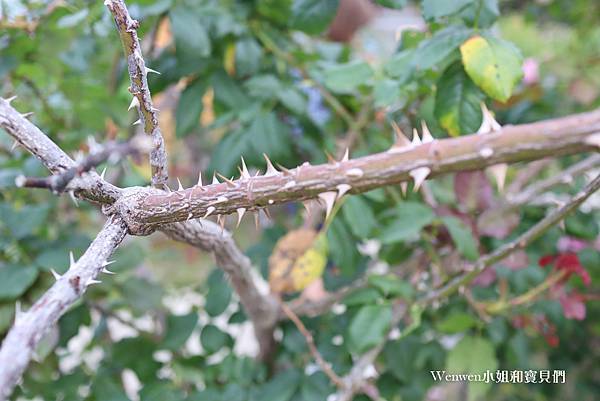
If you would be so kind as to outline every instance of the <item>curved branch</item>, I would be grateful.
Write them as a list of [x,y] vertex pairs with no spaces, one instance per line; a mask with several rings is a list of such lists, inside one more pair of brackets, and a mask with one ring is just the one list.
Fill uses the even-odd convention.
[[457,171],[478,169],[497,164],[533,160],[549,156],[556,156],[596,150],[598,136],[600,132],[600,109],[593,112],[516,126],[508,126],[489,134],[467,136],[437,140],[427,143],[393,148],[388,151],[342,162],[313,166],[306,163],[294,169],[277,172],[271,167],[264,176],[250,177],[246,172],[238,180],[204,186],[198,186],[170,193],[147,192],[146,196],[139,196],[139,203],[128,208],[128,224],[155,225],[205,217],[211,214],[230,214],[242,209],[250,212],[270,205],[310,199],[327,192],[331,194],[328,199],[344,192],[359,193],[383,186],[410,180],[414,177],[425,178]]
[[97,283],[96,278],[103,270],[107,260],[126,235],[127,229],[123,221],[116,217],[111,217],[86,251],[77,262],[73,263],[62,277],[58,278],[55,284],[26,312],[16,314],[14,324],[4,340],[0,349],[0,400],[5,400],[12,392],[14,388],[20,380],[34,353],[37,345],[44,335],[59,319],[83,294],[89,285]]
[[279,306],[275,299],[270,295],[267,283],[258,274],[254,269],[248,257],[237,247],[230,234],[214,223],[207,220],[198,221],[194,220],[186,223],[175,223],[162,227],[162,231],[169,237],[175,240],[180,241],[214,254],[218,266],[228,275],[244,309],[253,324],[256,336],[260,346],[262,359],[266,359],[273,349],[274,343],[273,332],[278,316]]
[[168,161],[163,138],[159,126],[157,109],[154,108],[147,80],[147,74],[153,71],[146,68],[137,34],[139,22],[131,18],[123,0],[106,0],[104,3],[112,14],[122,43],[128,67],[131,84],[129,90],[134,97],[134,102],[137,106],[141,123],[145,133],[151,136],[153,141],[153,148],[150,153],[150,163],[152,171],[152,186],[159,188],[165,188],[168,178]]

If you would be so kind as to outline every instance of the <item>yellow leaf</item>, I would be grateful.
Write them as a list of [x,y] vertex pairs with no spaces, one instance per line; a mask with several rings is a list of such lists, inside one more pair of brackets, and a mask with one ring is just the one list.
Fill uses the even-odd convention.
[[235,74],[235,58],[236,48],[235,43],[230,43],[226,48],[224,56],[224,68],[229,75],[232,76]]
[[278,241],[269,260],[269,283],[272,291],[276,293],[288,293],[300,291],[305,288],[321,276],[327,263],[327,245],[325,236],[312,229],[298,229],[288,233]]

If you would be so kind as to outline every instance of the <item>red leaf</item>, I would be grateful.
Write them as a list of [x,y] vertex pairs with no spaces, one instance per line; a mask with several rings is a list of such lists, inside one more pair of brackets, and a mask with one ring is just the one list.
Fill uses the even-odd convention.
[[538,262],[541,267],[544,267],[552,263],[553,263],[556,258],[554,255],[547,255],[542,257],[541,257]]

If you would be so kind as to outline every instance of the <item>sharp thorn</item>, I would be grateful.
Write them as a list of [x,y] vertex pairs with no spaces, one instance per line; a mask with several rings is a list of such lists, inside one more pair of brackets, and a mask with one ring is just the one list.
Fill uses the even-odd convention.
[[329,152],[325,151],[325,154],[327,158],[329,163],[332,164],[337,164],[337,160],[335,160],[335,159]]
[[12,145],[10,151],[12,152],[19,146],[19,142],[15,140]]
[[268,209],[268,208],[264,207],[266,208],[262,209],[262,210],[269,220],[273,220],[271,215]]
[[391,124],[396,137],[395,142],[392,148],[404,148],[411,145],[411,143],[395,121],[392,121]]
[[100,271],[103,273],[111,275],[117,274],[116,273],[105,268],[104,268]]
[[177,176],[178,187],[178,191],[183,191],[184,189],[181,182],[179,178]]
[[277,166],[283,173],[285,175],[291,175],[291,171],[285,167],[278,163]]
[[236,187],[236,184],[230,179],[226,177],[219,173],[217,173],[217,176],[224,180],[229,186]]
[[153,69],[146,67],[145,66],[145,70],[146,74],[150,73],[154,73],[160,75],[161,75],[161,73]]
[[15,96],[13,96],[4,100],[9,104],[17,98],[16,94]]
[[100,175],[100,178],[104,180],[105,179],[105,175],[107,168],[106,166],[105,166],[102,171]]
[[251,178],[244,159],[242,155],[241,160],[242,167],[240,170],[242,180],[243,179],[247,179]]
[[422,144],[421,140],[416,129],[413,129],[413,136],[411,144],[413,146],[418,146]]
[[237,221],[236,228],[238,228],[246,211],[246,208],[242,208],[237,208],[236,210],[238,217]]
[[430,168],[426,167],[419,167],[410,171],[409,173],[414,180],[415,185],[414,186],[413,190],[414,192],[418,191],[420,187],[430,173],[431,172]]
[[347,148],[346,147],[345,152],[340,162],[345,162],[349,161],[349,149]]
[[105,267],[110,265],[116,262],[116,260],[108,261],[107,259],[106,261],[102,263],[102,267]]
[[193,216],[193,213],[190,212],[187,217],[186,220],[187,223]]
[[219,225],[221,229],[221,234],[223,234],[225,226],[225,219],[223,215],[219,214],[217,216],[217,222]]
[[78,202],[76,198],[73,190],[71,190],[70,192],[69,190],[69,195],[71,199],[74,203],[76,206],[77,208],[78,206]]
[[69,264],[70,262],[69,269],[70,269],[75,265],[75,261],[73,252],[71,250],[69,253]]
[[198,187],[202,187],[203,186],[202,179],[202,174],[203,173],[199,172],[197,185]]
[[504,187],[506,176],[508,165],[504,163],[493,165],[489,167],[488,166],[488,170],[495,180],[498,188],[499,192],[502,192]]
[[406,197],[408,187],[408,183],[405,181],[404,181],[400,183],[401,190],[404,197]]
[[213,174],[212,182],[211,183],[212,185],[219,184],[220,184],[220,183],[215,174]]
[[93,279],[94,278],[91,278],[87,280],[85,284],[86,287],[91,286],[89,285],[97,284],[101,283],[101,281]]
[[139,106],[139,99],[134,95],[130,104],[128,108],[128,112],[129,111],[135,107]]
[[132,125],[133,125],[133,126],[141,124],[141,119],[136,120]]
[[434,139],[430,131],[427,126],[425,121],[421,121],[422,129],[422,143],[429,143],[434,141]]
[[347,192],[352,188],[350,185],[346,184],[340,184],[335,187],[339,190],[338,191],[337,199],[339,199]]
[[265,176],[270,176],[277,175],[280,173],[279,172],[273,165],[266,153],[263,153],[263,157],[264,157],[266,161],[267,167],[265,174]]
[[50,271],[53,276],[54,277],[57,282],[62,276],[56,272],[52,267],[50,270]]
[[329,192],[324,192],[319,194],[318,197],[324,201],[326,206],[326,219],[328,218],[332,210],[337,197],[337,192],[333,191],[327,191]]
[[22,317],[23,313],[21,306],[21,301],[17,300],[15,304],[15,315],[14,322],[15,326],[17,322]]
[[30,117],[35,113],[33,112],[27,112],[22,114],[21,113],[21,117],[28,119]]
[[213,206],[209,206],[207,209],[205,214],[203,218],[205,219],[215,211],[217,209]]

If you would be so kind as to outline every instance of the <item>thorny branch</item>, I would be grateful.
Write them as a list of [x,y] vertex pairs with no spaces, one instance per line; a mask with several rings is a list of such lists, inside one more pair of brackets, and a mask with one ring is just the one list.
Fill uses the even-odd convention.
[[4,340],[0,349],[0,401],[4,401],[11,393],[20,380],[23,373],[35,352],[37,345],[44,335],[58,320],[83,294],[90,285],[100,282],[95,279],[99,274],[106,271],[107,260],[126,235],[127,229],[122,219],[112,216],[86,251],[77,262],[72,261],[68,271],[62,276],[55,274],[57,281],[27,312],[21,312],[17,309],[14,324]]
[[100,145],[94,143],[90,144],[90,154],[77,162],[75,166],[69,168],[59,173],[44,178],[19,176],[16,180],[16,185],[20,187],[43,188],[49,189],[56,194],[63,192],[74,178],[90,171],[94,168],[107,161],[114,163],[128,155],[133,155],[140,154],[147,151],[148,146],[146,137],[137,136],[126,142],[110,142]]
[[140,119],[144,132],[152,137],[153,143],[153,148],[150,153],[150,163],[152,171],[152,186],[163,189],[167,184],[168,176],[168,161],[164,141],[159,127],[158,110],[154,108],[147,80],[147,74],[154,71],[146,67],[137,33],[139,22],[131,18],[123,0],[105,0],[105,4],[113,15],[122,43],[127,62],[131,85],[128,89],[133,96],[132,105],[137,106]]

